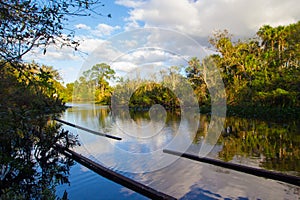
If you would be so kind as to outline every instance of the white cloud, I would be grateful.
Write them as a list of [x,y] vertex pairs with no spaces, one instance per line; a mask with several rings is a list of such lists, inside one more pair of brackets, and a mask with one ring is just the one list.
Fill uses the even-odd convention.
[[97,29],[92,30],[92,33],[97,36],[105,36],[110,35],[116,30],[120,29],[122,27],[118,26],[111,26],[106,24],[100,23],[102,24],[98,24],[96,28]]
[[69,47],[62,48],[55,46],[49,46],[47,49],[46,53],[44,54],[42,50],[37,48],[38,49],[34,49],[28,54],[24,57],[25,60],[34,59],[38,61],[40,60],[47,61],[54,61],[52,60],[58,61],[73,60],[77,60],[77,56],[75,54],[74,49],[73,49]]
[[137,21],[133,20],[130,20],[126,19],[127,22],[125,27],[124,28],[125,31],[127,31],[135,29],[140,28],[140,26]]
[[81,23],[74,26],[78,29],[86,30],[89,31],[90,34],[96,36],[101,36],[99,37],[110,35],[115,31],[121,29],[121,27],[119,26],[111,26],[107,24],[102,23],[98,24],[95,28],[91,28],[91,27],[85,24],[81,24]]
[[[180,0],[176,1],[172,0],[116,0],[115,3],[129,8],[128,11],[129,17],[126,18],[124,27],[118,26],[112,26],[107,24],[101,23],[94,27],[81,23],[74,26],[78,29],[85,30],[88,34],[76,36],[81,42],[78,50],[85,53],[77,53],[73,49],[49,47],[45,56],[41,51],[35,51],[30,57],[42,63],[50,63],[71,69],[71,64],[65,65],[68,61],[75,63],[76,69],[81,68],[83,62],[86,60],[86,66],[101,62],[113,63],[116,70],[127,71],[146,63],[150,63],[158,65],[167,62],[171,65],[181,64],[184,57],[188,59],[193,56],[206,55],[212,52],[199,48],[195,43],[194,39],[199,43],[206,46],[208,38],[216,30],[228,29],[230,33],[240,37],[250,37],[254,36],[259,27],[265,24],[269,24],[273,26],[284,25],[298,21],[300,18],[299,5],[298,0],[267,0],[263,1],[259,0],[254,0],[250,1],[244,0]],[[135,30],[143,27],[156,27],[163,28],[165,31],[141,29],[139,32],[134,33],[129,31],[128,34],[118,36],[114,39],[105,42],[104,38],[113,34],[119,30]],[[162,49],[162,51],[145,51],[144,47],[151,47],[158,49]],[[191,36],[190,40],[186,35]],[[179,32],[170,31],[174,30]]]
[[65,83],[72,82],[76,79],[83,64],[89,57],[92,52],[103,44],[104,40],[85,36],[76,36],[75,39],[81,41],[77,51],[69,47],[65,47],[61,48],[53,45],[48,47],[45,56],[42,50],[38,49],[35,49],[25,56],[25,60],[29,61],[34,60],[38,63],[42,63],[47,65],[54,66],[60,73]]
[[119,61],[115,62],[114,61],[111,65],[112,69],[116,70],[114,71],[128,72],[138,67],[137,65],[131,62]]
[[99,47],[99,45],[103,43],[104,40],[83,36],[76,36],[73,40],[77,40],[81,43],[80,44],[77,49],[79,50],[75,51],[72,47],[63,47],[63,48],[53,45],[48,46],[45,56],[43,53],[44,52],[39,49],[35,49],[24,59],[29,58],[33,58],[38,60],[51,61],[55,60],[56,61],[79,61],[86,57],[95,49]]
[[283,23],[283,25],[295,22],[300,19],[299,4],[298,0],[288,0],[284,1],[276,0],[267,0],[263,1],[259,0],[254,0],[250,1],[244,0],[205,0],[197,1],[181,0],[177,1],[171,0],[151,0],[135,3],[134,1],[124,0],[118,0],[117,3],[131,8],[127,22],[128,29],[133,25],[137,26],[138,22],[143,22],[145,27],[160,27],[174,29],[191,35],[196,38],[210,36],[215,29],[227,29],[232,33],[239,36],[253,36],[259,27],[266,23],[275,26]]
[[78,29],[88,30],[91,30],[91,27],[86,25],[87,24],[78,24],[74,26]]
[[127,47],[129,48],[127,49],[131,49],[137,46],[138,45],[138,41],[134,40],[125,40],[120,42]]
[[128,7],[135,7],[140,6],[145,3],[145,1],[133,0],[116,0],[115,2],[116,4]]
[[84,36],[77,36],[79,37],[75,37],[79,40],[80,40],[80,44],[78,48],[78,50],[83,52],[89,54],[95,49],[99,47],[105,40],[97,38]]

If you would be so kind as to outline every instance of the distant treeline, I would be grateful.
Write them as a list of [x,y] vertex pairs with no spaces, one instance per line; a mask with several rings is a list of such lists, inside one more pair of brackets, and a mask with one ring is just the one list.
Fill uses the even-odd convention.
[[[186,66],[172,66],[166,71],[160,71],[158,77],[146,79],[141,77],[131,80],[117,77],[115,71],[106,63],[97,64],[90,69],[82,73],[81,77],[73,83],[69,83],[64,86],[61,83],[61,78],[56,70],[48,66],[40,66],[35,63],[27,64],[32,74],[36,74],[39,84],[43,84],[43,88],[52,92],[53,96],[61,98],[64,102],[77,101],[92,101],[106,105],[110,104],[112,95],[120,102],[122,103],[122,99],[130,93],[130,100],[123,103],[127,103],[130,107],[149,107],[154,104],[161,104],[168,108],[175,108],[180,106],[180,99],[178,99],[178,94],[174,94],[174,86],[182,94],[186,93],[184,86],[180,85],[183,77],[189,82],[193,89],[200,106],[211,106],[211,97],[207,85],[208,80],[205,64],[205,60],[211,60],[216,65],[220,72],[226,91],[227,105],[230,107],[238,106],[243,107],[262,107],[293,108],[300,107],[300,22],[284,26],[273,27],[266,25],[260,28],[255,37],[245,40],[234,41],[232,36],[227,30],[216,32],[209,40],[216,51],[216,53],[202,60],[195,57],[190,60]],[[210,80],[209,84],[213,84]],[[22,81],[20,76],[18,78]]]
[[[226,30],[217,32],[210,38],[209,42],[214,48],[216,53],[204,59],[211,60],[216,65],[220,72],[225,86],[227,102],[228,106],[249,107],[264,107],[291,108],[300,107],[300,22],[296,23],[285,26],[272,27],[268,25],[262,26],[257,32],[255,37],[244,40],[234,41],[233,36]],[[190,83],[197,97],[200,106],[211,106],[211,97],[207,86],[206,67],[202,64],[206,62],[195,57],[190,60],[187,66],[171,66],[169,71],[164,71],[160,72],[160,81],[155,83],[149,79],[138,78],[138,80],[126,80],[116,77],[115,71],[108,65],[104,63],[95,65],[89,70],[84,72],[80,78],[74,83],[67,84],[66,88],[60,89],[58,93],[63,97],[65,101],[95,101],[101,104],[110,104],[112,93],[116,98],[120,98],[130,92],[133,93],[129,102],[125,102],[131,107],[149,107],[156,103],[164,105],[168,108],[172,108],[180,106],[180,101],[170,89],[171,85],[178,82],[183,75]],[[109,85],[113,80],[115,82],[114,86]]]

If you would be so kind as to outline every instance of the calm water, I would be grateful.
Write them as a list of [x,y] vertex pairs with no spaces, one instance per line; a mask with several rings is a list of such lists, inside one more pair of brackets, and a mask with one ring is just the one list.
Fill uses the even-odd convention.
[[[292,185],[249,175],[218,167],[168,155],[163,153],[162,149],[173,149],[198,154],[203,147],[208,147],[212,151],[206,156],[229,162],[239,163],[244,165],[267,169],[300,176],[300,122],[293,121],[281,124],[233,117],[226,118],[222,132],[216,143],[204,143],[205,139],[209,138],[211,133],[209,132],[211,119],[206,115],[183,117],[181,112],[171,113],[160,111],[141,112],[119,113],[114,117],[107,107],[98,106],[89,104],[75,104],[63,114],[62,119],[97,131],[121,137],[122,141],[116,141],[65,126],[63,127],[78,135],[82,145],[73,150],[125,175],[165,193],[180,199],[300,199],[300,188]],[[72,169],[70,175],[71,186],[64,185],[57,188],[57,192],[60,196],[66,189],[70,199],[145,199],[145,197],[110,181],[98,175],[77,163]]]

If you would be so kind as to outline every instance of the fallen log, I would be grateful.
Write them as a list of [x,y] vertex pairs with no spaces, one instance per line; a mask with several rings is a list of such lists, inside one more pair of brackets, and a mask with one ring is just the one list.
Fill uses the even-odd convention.
[[186,158],[192,160],[209,164],[225,168],[241,172],[257,176],[266,178],[283,182],[291,184],[298,186],[300,186],[300,177],[294,176],[289,175],[277,172],[270,171],[262,169],[246,166],[233,163],[225,162],[222,161],[209,158],[196,156],[191,154],[178,152],[172,150],[164,149],[163,152],[166,153]]
[[118,140],[122,140],[122,138],[106,134],[102,133],[92,130],[88,129],[84,127],[82,127],[78,125],[73,124],[69,122],[59,119],[55,118],[54,120],[61,123],[65,124],[72,127],[86,131],[92,133],[96,135],[102,136],[113,139]]
[[158,191],[148,186],[138,182],[125,176],[107,168],[71,150],[63,147],[61,145],[55,144],[55,148],[59,150],[62,154],[71,158],[86,167],[98,174],[106,178],[123,186],[143,195],[149,198],[154,199],[174,200],[175,198],[173,197]]

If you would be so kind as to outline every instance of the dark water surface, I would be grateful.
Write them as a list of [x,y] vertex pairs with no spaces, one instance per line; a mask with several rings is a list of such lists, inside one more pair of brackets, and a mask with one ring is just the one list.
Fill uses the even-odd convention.
[[[62,119],[103,133],[119,136],[124,138],[120,141],[115,141],[96,135],[65,126],[63,127],[78,135],[82,145],[73,150],[91,159],[155,189],[180,199],[300,199],[300,187],[295,186],[280,182],[245,174],[238,172],[169,155],[163,154],[161,149],[182,147],[186,142],[190,144],[188,152],[197,155],[203,145],[203,141],[210,136],[208,131],[211,119],[209,115],[201,115],[196,118],[199,123],[198,131],[194,132],[192,121],[195,119],[183,119],[180,112],[157,112],[131,112],[129,117],[114,117],[107,107],[88,104],[75,104],[63,114]],[[254,167],[300,176],[300,122],[294,121],[282,123],[276,123],[232,117],[227,117],[222,132],[216,144],[210,144],[211,150],[207,157]],[[57,193],[61,196],[66,189],[69,199],[145,199],[145,197],[106,179],[77,163],[71,170],[70,175],[71,186],[64,185],[57,188]],[[183,136],[177,132],[185,130]],[[179,141],[174,142],[175,138]]]

